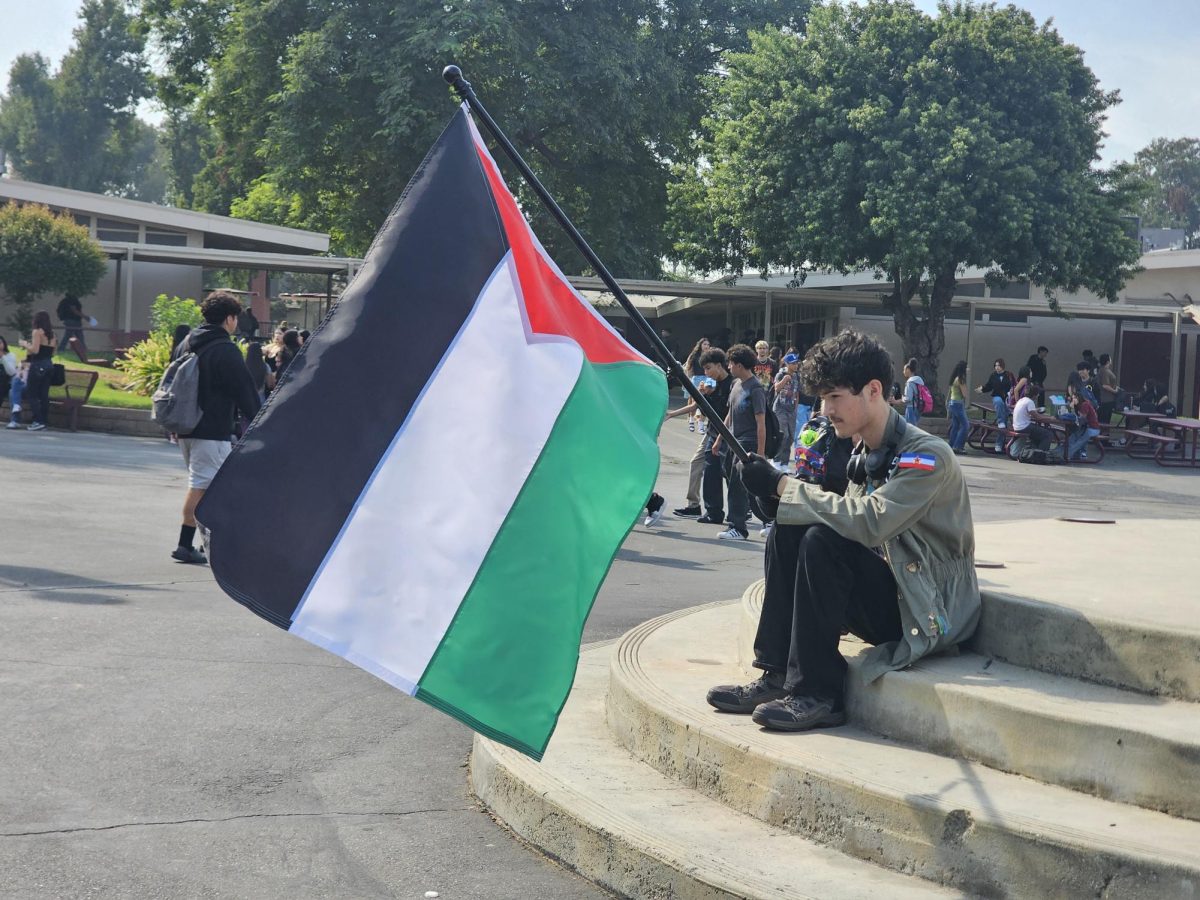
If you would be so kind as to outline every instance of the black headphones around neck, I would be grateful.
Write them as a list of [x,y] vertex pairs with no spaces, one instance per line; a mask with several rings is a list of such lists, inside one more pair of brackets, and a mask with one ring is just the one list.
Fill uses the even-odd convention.
[[865,484],[869,479],[874,482],[884,481],[890,476],[893,465],[897,457],[899,444],[905,434],[906,422],[904,418],[897,417],[886,447],[865,452],[865,444],[860,441],[847,463],[846,474],[850,482],[860,485]]

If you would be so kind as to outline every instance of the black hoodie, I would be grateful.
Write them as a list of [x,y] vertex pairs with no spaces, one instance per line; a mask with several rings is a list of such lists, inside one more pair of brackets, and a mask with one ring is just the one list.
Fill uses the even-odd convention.
[[193,330],[181,343],[175,354],[205,350],[200,356],[199,402],[203,415],[196,428],[189,434],[180,436],[194,439],[229,441],[233,433],[235,408],[249,419],[253,419],[261,404],[240,351],[233,343],[222,324],[205,324]]

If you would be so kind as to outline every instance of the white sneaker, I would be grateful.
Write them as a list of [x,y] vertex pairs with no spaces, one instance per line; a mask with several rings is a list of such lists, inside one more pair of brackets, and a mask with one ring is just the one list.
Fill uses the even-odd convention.
[[646,516],[643,523],[647,527],[651,527],[657,525],[661,520],[663,513],[663,509],[661,508]]
[[702,419],[699,424],[699,433],[702,435],[706,434],[707,430],[706,421]]
[[46,429],[47,426],[44,424],[35,422],[26,427],[28,431],[38,431]]
[[744,541],[748,539],[748,535],[738,531],[736,527],[732,526],[729,529],[718,534],[718,539],[730,541]]
[[8,429],[18,429],[22,427],[19,421],[14,420],[10,420],[5,427]]
[[765,538],[763,539],[769,538],[773,530],[774,523],[766,523],[759,533],[760,537]]
[[693,419],[689,419],[688,426],[689,426],[689,431],[695,432],[696,428],[696,424]]

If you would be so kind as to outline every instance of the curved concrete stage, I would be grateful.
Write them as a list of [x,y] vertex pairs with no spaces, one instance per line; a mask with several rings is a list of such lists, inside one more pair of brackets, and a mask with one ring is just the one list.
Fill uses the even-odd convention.
[[[978,635],[960,655],[931,658],[865,687],[854,664],[864,645],[848,639],[842,649],[852,662],[848,691],[851,725],[807,734],[772,734],[742,716],[717,713],[703,701],[709,685],[746,678],[762,585],[752,585],[741,603],[716,604],[663,617],[636,627],[615,644],[583,653],[577,684],[542,764],[478,738],[472,758],[472,784],[487,805],[523,837],[603,886],[630,897],[800,897],[931,896],[1165,898],[1200,896],[1200,706],[1200,628],[1187,622],[1188,593],[1157,603],[1144,598],[1134,611],[1101,562],[1055,567],[1056,555],[1079,556],[1080,537],[1103,560],[1122,547],[1148,566],[1185,536],[1187,522],[1104,526],[1054,522],[978,528],[981,558],[1005,560],[1005,568],[980,570],[986,611]],[[1064,577],[1077,579],[1059,603],[1048,602],[1042,589]],[[1182,571],[1159,580],[1166,589],[1181,589],[1191,579]]]

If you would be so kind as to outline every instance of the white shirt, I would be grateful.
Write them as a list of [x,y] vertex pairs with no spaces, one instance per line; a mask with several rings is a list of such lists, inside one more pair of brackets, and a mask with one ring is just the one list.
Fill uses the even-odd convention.
[[14,355],[11,351],[0,357],[0,364],[2,364],[4,371],[11,377],[16,375],[18,368],[18,364]]
[[1013,410],[1013,429],[1016,431],[1023,431],[1028,428],[1032,420],[1031,415],[1036,411],[1036,407],[1032,398],[1027,396],[1018,400]]

